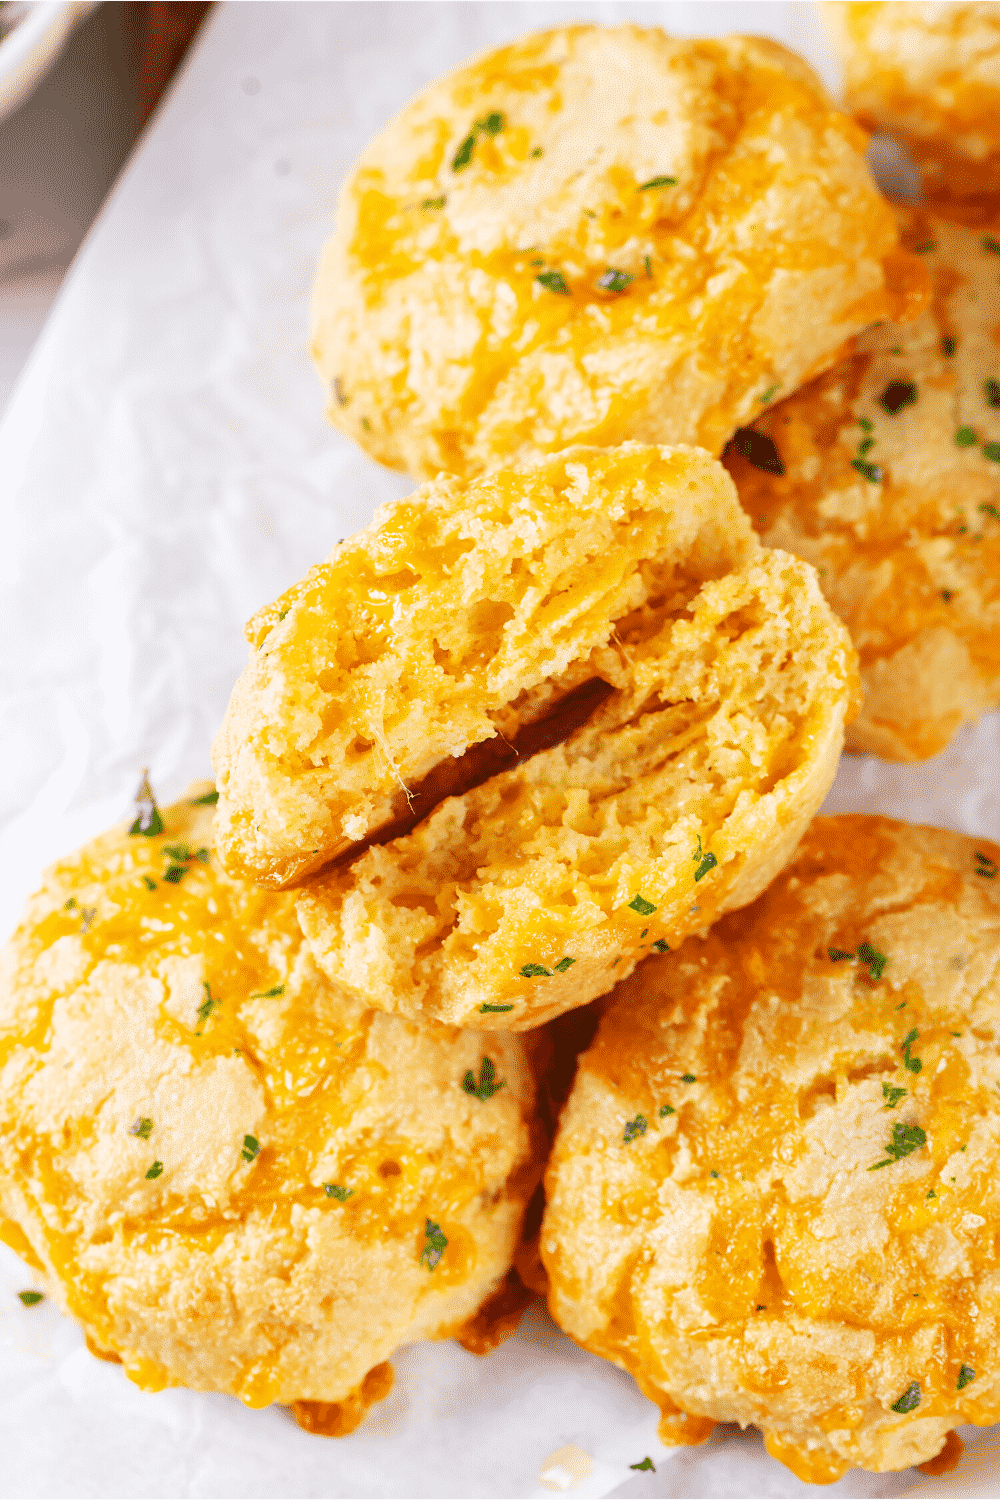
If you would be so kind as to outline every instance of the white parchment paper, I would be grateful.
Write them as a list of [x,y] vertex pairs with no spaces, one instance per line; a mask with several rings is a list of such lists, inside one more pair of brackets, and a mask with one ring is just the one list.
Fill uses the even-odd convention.
[[[411,483],[376,466],[324,423],[323,394],[307,358],[309,285],[343,177],[371,135],[423,84],[477,52],[531,29],[578,19],[651,23],[685,35],[759,30],[793,45],[836,83],[814,6],[782,3],[684,4],[263,4],[220,6],[76,262],[0,430],[0,927],[8,930],[45,864],[124,815],[145,764],[163,801],[209,770],[208,748],[245,655],[242,622]],[[542,1496],[538,1468],[555,1449],[574,1442],[594,1456],[593,1472],[571,1495],[798,1496],[811,1490],[766,1456],[758,1435],[724,1427],[702,1448],[666,1455],[655,1438],[656,1412],[623,1373],[572,1346],[536,1308],[515,1337],[484,1361],[449,1343],[416,1345],[395,1357],[396,1389],[353,1436],[334,1442],[302,1434],[282,1411],[249,1412],[232,1399],[177,1390],[147,1395],[86,1352],[77,1328],[46,1303],[24,1310],[14,1293],[33,1284],[32,1273],[0,1246],[0,1493],[4,1496]],[[901,768],[868,759],[845,761],[826,806],[829,811],[870,810],[998,836],[1000,720],[993,714],[928,765]],[[832,1495],[901,1495],[915,1482],[929,1493],[1000,1494],[984,1447],[945,1486],[913,1475],[851,1475],[825,1491]],[[634,1475],[628,1466],[649,1454],[658,1472]]]

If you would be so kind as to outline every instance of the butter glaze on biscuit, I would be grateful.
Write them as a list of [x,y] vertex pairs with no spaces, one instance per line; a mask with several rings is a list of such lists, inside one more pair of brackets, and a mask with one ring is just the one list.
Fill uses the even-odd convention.
[[579,1069],[548,1168],[541,1246],[554,1318],[577,1342],[627,1369],[662,1410],[666,1443],[700,1442],[716,1421],[759,1425],[770,1453],[808,1482],[829,1483],[853,1466],[892,1471],[933,1458],[959,1423],[992,1424],[1000,1417],[1000,1288],[994,1246],[1000,1223],[1000,1058],[1000,846],[874,816],[816,820],[788,869],[755,905],[718,923],[705,940],[644,964],[617,992]]
[[50,1294],[82,1323],[95,1353],[121,1360],[130,1379],[150,1391],[176,1384],[234,1394],[250,1406],[292,1402],[303,1426],[333,1434],[350,1430],[392,1383],[388,1357],[403,1343],[456,1334],[507,1274],[531,1188],[533,1083],[518,1039],[426,1028],[364,1010],[334,996],[305,949],[291,898],[226,878],[211,847],[211,810],[187,802],[164,810],[165,831],[151,839],[115,830],[53,866],[3,954],[0,976],[0,1235],[42,1271]]
[[868,129],[889,132],[908,149],[920,165],[924,192],[930,198],[975,198],[1000,192],[1000,15],[996,3],[927,3],[923,0],[883,3],[844,3],[828,0],[820,6],[845,70],[844,95],[846,105]]
[[847,731],[847,749],[902,761],[921,760],[944,749],[959,727],[1000,704],[1000,218],[969,228],[921,210],[898,209],[904,242],[921,247],[935,288],[931,307],[907,328],[881,326],[862,335],[855,354],[756,421],[753,428],[772,443],[783,474],[766,471],[772,455],[746,433],[725,453],[743,504],[766,545],[785,548],[815,565],[826,597],[849,628],[860,658],[864,699],[860,714]]
[[528,470],[505,472],[470,482],[442,478],[378,512],[372,526],[339,546],[330,558],[249,623],[252,656],[234,691],[213,751],[220,791],[217,837],[227,869],[271,886],[296,881],[406,813],[424,778],[437,772],[437,797],[446,795],[465,751],[490,739],[506,747],[524,726],[544,718],[575,689],[617,670],[618,651],[606,652],[619,622],[653,600],[693,594],[702,580],[720,576],[758,548],[722,468],[698,450],[662,450],[632,445],[613,452],[573,449]]
[[846,340],[876,319],[905,316],[924,299],[922,268],[897,250],[892,216],[871,182],[859,127],[834,109],[817,78],[799,57],[762,37],[675,41],[656,29],[577,26],[539,33],[484,56],[424,90],[373,142],[343,189],[336,232],[323,253],[314,295],[314,357],[330,399],[329,418],[383,463],[426,477],[443,470],[467,476],[579,443],[609,446],[628,440],[695,443],[713,452],[777,389],[788,392],[833,361]]
[[730,492],[720,487],[713,518],[719,534],[736,542],[730,570],[705,581],[701,562],[679,534],[671,590],[617,624],[613,646],[595,655],[595,665],[615,689],[568,738],[463,794],[447,798],[409,834],[368,850],[349,865],[314,876],[297,899],[300,922],[318,961],[339,990],[380,1009],[457,1024],[527,1029],[606,992],[658,944],[672,947],[722,913],[754,899],[789,859],[834,777],[846,720],[855,709],[855,660],[845,633],[824,602],[812,570],[786,554],[762,550],[744,561],[743,518]]

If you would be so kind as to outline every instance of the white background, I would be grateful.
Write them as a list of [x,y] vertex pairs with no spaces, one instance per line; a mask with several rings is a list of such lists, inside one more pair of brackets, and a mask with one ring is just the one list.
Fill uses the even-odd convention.
[[[578,19],[635,20],[686,35],[758,30],[798,47],[833,84],[836,79],[812,4],[706,4],[245,4],[220,7],[76,260],[0,430],[0,924],[8,930],[46,863],[125,814],[144,764],[164,802],[209,771],[208,748],[245,655],[242,622],[412,483],[380,469],[324,423],[322,390],[308,362],[308,295],[317,253],[331,226],[340,182],[367,141],[420,86],[479,51],[536,28]],[[517,1336],[484,1362],[449,1344],[416,1346],[396,1357],[397,1388],[352,1437],[333,1442],[301,1434],[282,1411],[248,1412],[232,1399],[174,1390],[149,1396],[85,1352],[77,1329],[47,1305],[25,1311],[13,1296],[32,1276],[8,1253],[0,1257],[0,1494],[7,1496],[528,1496],[539,1493],[538,1465],[567,1441],[596,1456],[595,1472],[572,1495],[796,1495],[812,1492],[764,1454],[758,1435],[720,1428],[706,1446],[664,1458],[656,1475],[631,1476],[628,1465],[649,1453],[659,1462],[654,1410],[620,1371],[576,1349],[535,1309]],[[902,768],[863,758],[843,764],[826,809],[879,811],[975,832],[1000,834],[999,721],[993,714],[928,765]],[[851,1474],[826,1495],[902,1495],[918,1476]],[[981,1462],[984,1478],[948,1479],[942,1493],[1000,1493]]]

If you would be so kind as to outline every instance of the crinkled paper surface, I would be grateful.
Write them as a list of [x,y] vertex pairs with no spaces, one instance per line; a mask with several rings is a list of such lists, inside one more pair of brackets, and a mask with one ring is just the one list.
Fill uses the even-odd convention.
[[[323,421],[324,397],[307,355],[309,284],[344,175],[371,135],[423,84],[480,50],[565,19],[636,20],[688,35],[761,30],[801,50],[834,82],[815,8],[806,4],[264,4],[220,6],[78,258],[0,431],[0,669],[0,919],[8,930],[45,864],[127,812],[143,764],[164,802],[209,770],[209,745],[246,654],[242,622],[370,517],[376,503],[408,493],[410,481],[379,469]],[[452,1343],[424,1344],[399,1353],[394,1393],[353,1436],[334,1442],[302,1434],[282,1410],[251,1412],[229,1398],[177,1390],[147,1395],[86,1352],[77,1328],[46,1303],[25,1310],[14,1295],[33,1275],[0,1246],[0,1494],[7,1496],[538,1496],[540,1464],[567,1442],[593,1455],[593,1472],[571,1495],[794,1496],[811,1490],[766,1456],[758,1435],[724,1427],[703,1447],[666,1455],[655,1438],[656,1412],[622,1372],[572,1346],[537,1308],[497,1354],[480,1361]],[[844,762],[826,808],[873,811],[999,836],[1000,719],[991,715],[930,764],[903,768],[864,759]],[[852,1473],[827,1495],[1000,1494],[992,1439],[944,1481]],[[647,1453],[657,1473],[630,1473]]]

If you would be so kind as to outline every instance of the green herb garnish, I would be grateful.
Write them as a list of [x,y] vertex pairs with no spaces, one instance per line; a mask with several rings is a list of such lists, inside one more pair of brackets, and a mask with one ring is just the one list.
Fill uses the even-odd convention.
[[336,1184],[328,1183],[324,1183],[323,1185],[326,1196],[332,1198],[341,1203],[343,1203],[353,1194],[354,1190]]
[[956,430],[954,437],[954,441],[956,445],[962,448],[973,446],[976,442],[976,437],[974,429],[970,426],[963,426]]
[[618,269],[608,268],[598,279],[596,284],[599,289],[613,293],[621,293],[629,286],[634,278],[630,273]]
[[535,280],[548,290],[555,293],[569,295],[569,288],[560,270],[549,270],[540,273],[536,276]]
[[153,1126],[153,1122],[151,1118],[145,1117],[139,1117],[130,1128],[130,1133],[143,1140],[148,1140]]
[[1000,408],[1000,380],[990,376],[984,383],[984,393],[987,403],[990,407],[995,409]]
[[632,1120],[626,1122],[623,1134],[623,1143],[628,1143],[646,1134],[648,1123],[644,1115],[640,1113]]
[[906,1414],[914,1410],[919,1406],[921,1399],[920,1387],[918,1381],[913,1381],[896,1402],[892,1403],[891,1409],[900,1414]]
[[651,264],[651,256],[647,254],[644,258],[644,262],[646,273],[648,279],[653,279]]
[[473,130],[462,142],[452,160],[452,170],[457,172],[465,168],[471,161],[475,145],[476,135]]
[[835,963],[845,960],[854,960],[857,956],[855,953],[832,947],[828,949],[828,954],[831,961]]
[[885,1158],[866,1169],[871,1171],[880,1169],[904,1158],[926,1144],[926,1133],[921,1127],[898,1122],[893,1125],[892,1139],[884,1147],[887,1154]]
[[130,827],[129,834],[151,837],[162,833],[164,825],[149,783],[148,771],[144,769],[139,787],[134,799],[139,810],[138,815]]
[[478,1081],[472,1069],[467,1070],[463,1078],[462,1087],[465,1092],[476,1097],[482,1102],[487,1101],[505,1085],[505,1080],[496,1081],[496,1066],[490,1057],[483,1056]]
[[537,147],[532,150],[530,154],[531,158],[540,158],[543,154],[543,148]]
[[19,1299],[25,1307],[35,1306],[44,1300],[44,1295],[40,1292],[31,1290],[22,1291],[17,1294]]
[[242,1159],[248,1162],[252,1162],[256,1159],[260,1152],[261,1148],[259,1141],[253,1136],[249,1134],[245,1134],[241,1155]]
[[695,1083],[697,1080],[695,1075],[688,1073],[683,1074],[685,1075],[681,1075],[681,1081],[687,1084]]
[[935,251],[937,248],[937,241],[929,240],[922,243],[914,247],[917,254],[923,254]]
[[983,444],[982,451],[983,456],[990,461],[1000,463],[1000,443],[991,442]]
[[629,908],[642,916],[650,916],[657,910],[656,906],[650,902],[640,894],[636,894],[632,900],[628,903]]
[[983,878],[995,878],[998,868],[997,862],[988,856],[977,850],[975,854],[976,867],[975,874]]
[[197,1015],[199,1020],[203,1026],[211,1014],[214,1008],[221,1004],[221,1000],[211,996],[209,981],[202,981],[205,992],[206,998],[202,1004],[197,1008]]
[[576,959],[568,956],[565,956],[553,966],[556,973],[565,973],[576,961]]
[[768,404],[773,398],[776,393],[780,388],[780,384],[776,383],[770,386],[764,393],[757,398],[760,404]]
[[878,465],[857,458],[852,460],[852,465],[869,483],[881,483],[883,476],[883,469]]
[[671,951],[668,943],[664,939],[660,939],[653,942],[651,946],[654,951],[661,953],[665,953]]
[[649,1471],[656,1472],[654,1464],[647,1455],[642,1461],[629,1465],[630,1469],[641,1471]]
[[945,336],[942,340],[942,351],[946,357],[950,357],[954,355],[956,348],[956,342],[953,336]]
[[185,841],[175,844],[162,846],[164,854],[172,860],[183,863],[189,863],[194,860],[207,864],[209,860],[209,851],[204,846],[194,851]]
[[71,910],[75,908],[77,904],[75,897],[70,897],[64,904],[64,910]]
[[251,994],[249,998],[273,998],[283,995],[285,987],[284,984],[279,984],[264,992],[256,992]]
[[888,957],[877,950],[867,941],[863,941],[859,946],[857,955],[859,960],[867,966],[871,979],[875,981],[880,980],[888,961]]
[[896,1107],[900,1099],[904,1097],[908,1092],[905,1088],[898,1086],[894,1086],[884,1081],[881,1086],[884,1100],[886,1101],[882,1107],[886,1109],[892,1109]]
[[145,886],[147,890],[152,891],[157,889],[157,882],[152,879],[147,875],[143,875],[142,878]]
[[[967,1364],[963,1363],[960,1368],[956,1387],[959,1391],[972,1382],[976,1377],[976,1373],[973,1367]],[[1000,245],[998,245],[998,251],[1000,251]]]
[[422,201],[421,205],[421,209],[425,211],[442,209],[445,206],[446,200],[445,194],[435,198],[427,198]]
[[170,864],[164,872],[163,878],[166,882],[175,884],[179,883],[187,872],[188,868],[186,865]]
[[696,884],[713,869],[717,867],[718,861],[714,853],[709,851],[704,853],[696,870],[694,876]]
[[197,806],[213,806],[217,805],[219,798],[219,794],[218,790],[214,790],[201,797],[191,800],[190,805]]
[[636,190],[642,192],[664,186],[668,186],[677,185],[677,179],[672,176],[657,176],[640,185]]
[[904,1066],[910,1071],[915,1074],[920,1072],[922,1068],[922,1059],[910,1057],[910,1049],[913,1043],[918,1039],[919,1031],[914,1027],[908,1034],[901,1045],[904,1058]]
[[942,600],[946,603],[950,603],[954,596],[953,591],[946,589],[942,589],[941,594]]
[[439,1225],[426,1217],[425,1234],[427,1242],[420,1255],[420,1264],[425,1265],[429,1271],[433,1271],[440,1261],[448,1242]]
[[552,977],[552,971],[537,963],[526,963],[522,968],[520,972],[522,977],[528,978],[543,977]]
[[145,1174],[145,1180],[155,1180],[163,1173],[163,1163],[158,1160],[154,1161]]
[[662,1105],[659,1110],[659,1117],[662,1118],[676,1113],[674,1107],[668,1104]]
[[478,1008],[480,1013],[501,1013],[508,1012],[514,1009],[514,1004],[500,1004],[482,1003]]

